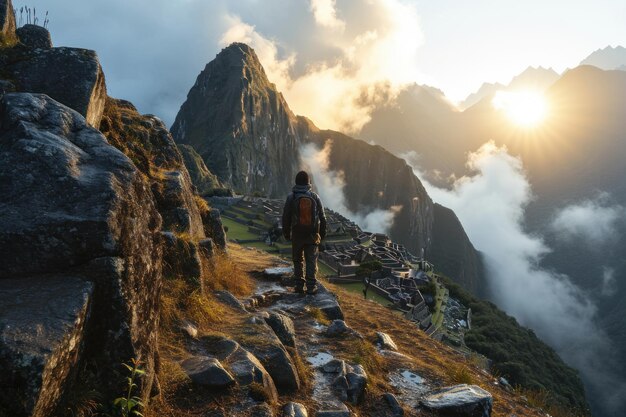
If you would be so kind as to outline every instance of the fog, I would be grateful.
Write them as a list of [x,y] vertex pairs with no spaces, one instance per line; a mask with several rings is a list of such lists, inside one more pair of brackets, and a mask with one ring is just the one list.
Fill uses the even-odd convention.
[[392,206],[387,210],[377,209],[356,213],[348,209],[344,192],[345,183],[343,171],[334,171],[329,168],[329,156],[332,149],[332,140],[327,140],[323,148],[319,149],[315,144],[302,145],[300,149],[300,154],[302,167],[310,173],[313,179],[312,183],[315,191],[319,194],[323,204],[327,207],[337,212],[358,224],[363,230],[380,233],[388,233],[392,225],[396,214],[401,210],[403,206]]
[[599,248],[603,245],[615,243],[619,236],[618,225],[624,223],[626,212],[621,205],[611,203],[611,196],[607,193],[600,193],[596,198],[565,206],[555,214],[550,226],[552,231],[560,241]]
[[[451,189],[442,189],[423,182],[433,200],[455,211],[474,245],[485,255],[489,292],[498,306],[518,319],[522,325],[532,328],[545,341],[557,350],[566,362],[579,370],[587,381],[591,394],[601,396],[606,404],[617,406],[626,389],[623,377],[614,373],[611,365],[615,359],[607,335],[595,325],[597,308],[564,274],[540,268],[540,260],[550,250],[541,236],[528,234],[523,228],[524,210],[533,197],[521,160],[510,155],[505,147],[498,147],[492,142],[488,142],[468,155],[467,166],[474,175],[458,178]],[[416,162],[420,159],[415,153],[402,155],[413,167],[417,176],[424,178]],[[612,271],[607,268],[603,277],[597,277],[605,282],[606,291],[610,292],[613,287]],[[605,211],[604,222],[612,219],[611,211]],[[575,232],[595,232],[595,228],[585,228]],[[565,217],[571,217],[572,210],[565,210]],[[575,218],[584,218],[576,213]]]

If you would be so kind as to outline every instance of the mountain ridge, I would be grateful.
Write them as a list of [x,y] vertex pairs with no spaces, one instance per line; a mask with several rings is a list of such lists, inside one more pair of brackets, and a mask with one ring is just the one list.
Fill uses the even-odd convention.
[[[207,166],[222,181],[231,185],[236,192],[247,194],[261,193],[273,197],[284,197],[291,189],[296,172],[301,168],[300,147],[312,143],[321,151],[329,139],[332,144],[328,157],[328,170],[343,173],[345,200],[348,209],[355,213],[365,214],[375,209],[389,210],[393,206],[401,206],[390,229],[390,235],[414,253],[426,252],[432,254],[433,242],[448,239],[454,239],[466,242],[467,254],[457,254],[462,258],[473,259],[472,266],[465,269],[449,269],[445,272],[476,292],[483,290],[480,254],[476,252],[462,228],[455,228],[455,236],[432,235],[433,225],[436,221],[433,203],[423,186],[406,162],[382,148],[331,130],[319,130],[308,118],[294,116],[283,97],[268,80],[254,51],[246,45],[235,43],[224,49],[206,66],[191,89],[172,127],[176,142],[192,145],[203,158]],[[228,71],[231,65],[236,70],[232,73],[220,74],[217,70]],[[214,119],[224,112],[227,121]],[[352,157],[355,151],[360,153],[359,162]]]

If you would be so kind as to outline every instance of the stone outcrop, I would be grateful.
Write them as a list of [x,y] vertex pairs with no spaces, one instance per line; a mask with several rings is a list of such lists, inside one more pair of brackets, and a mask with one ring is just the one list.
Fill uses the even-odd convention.
[[[346,208],[355,213],[367,214],[377,209],[394,211],[394,221],[389,233],[394,240],[406,246],[413,254],[420,256],[423,250],[435,257],[444,257],[443,249],[447,243],[446,236],[435,234],[433,230],[440,230],[433,203],[420,181],[405,162],[384,149],[330,130],[319,130],[308,118],[294,116],[281,94],[268,79],[254,51],[245,44],[235,43],[224,49],[200,74],[180,110],[172,127],[172,133],[177,143],[192,146],[222,183],[243,194],[259,193],[266,196],[283,198],[291,189],[296,172],[305,167],[300,159],[302,146],[311,144],[320,150],[327,146],[329,170],[343,173]],[[479,255],[471,245],[464,245],[460,258],[464,263],[462,268],[452,268],[443,271],[456,280],[456,272],[462,273],[459,281],[472,283],[471,290],[480,287],[482,278]],[[457,230],[463,243],[469,240],[462,228]]]
[[[44,95],[23,93],[4,94],[0,102],[0,191],[3,197],[0,212],[0,281],[7,279],[21,280],[39,276],[77,275],[93,283],[91,314],[84,324],[85,355],[72,358],[81,368],[85,357],[108,365],[94,371],[100,393],[107,395],[117,388],[118,364],[133,358],[141,360],[147,373],[139,394],[145,399],[150,391],[156,367],[157,313],[158,296],[161,283],[161,219],[155,207],[150,187],[144,177],[124,154],[110,145],[102,134],[89,126],[81,115]],[[45,311],[51,304],[43,303],[39,307]]]
[[106,90],[105,78],[96,53],[87,49],[67,48],[63,47],[57,48],[35,49],[19,45],[18,46],[0,51],[0,65],[3,69],[3,77],[13,82],[17,91],[45,94],[82,114],[92,127],[99,128],[107,95]]
[[182,362],[181,366],[194,384],[205,386],[212,388],[224,388],[232,384],[236,381],[231,374],[225,369],[217,359],[206,357],[197,356],[195,357],[189,358]]
[[490,417],[493,403],[493,399],[490,393],[475,385],[470,385],[462,384],[442,389],[435,393],[430,394],[421,401],[421,405],[427,409],[435,411],[441,414],[462,417]]
[[266,323],[270,326],[283,345],[288,346],[292,348],[296,348],[296,338],[294,326],[293,321],[288,317],[283,314],[271,312],[267,318],[265,319]]
[[54,411],[65,390],[75,376],[75,368],[82,353],[84,338],[84,327],[89,317],[93,288],[93,284],[70,274],[53,275],[0,280],[0,370],[0,387],[0,415],[4,412],[8,415],[30,415],[36,417],[47,416]]
[[180,144],[178,147],[192,180],[197,189],[199,194],[204,196],[223,195],[228,195],[227,191],[219,180],[216,175],[211,172],[207,167],[204,161],[191,145]]
[[20,42],[24,45],[30,48],[44,48],[42,49],[52,48],[52,42],[50,34],[48,30],[41,26],[31,24],[27,24],[17,29],[16,34]]

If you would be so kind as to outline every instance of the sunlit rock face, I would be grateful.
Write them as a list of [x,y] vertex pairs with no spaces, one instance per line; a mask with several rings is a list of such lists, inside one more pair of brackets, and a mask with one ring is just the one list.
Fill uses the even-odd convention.
[[[128,157],[108,143],[100,132],[90,127],[80,114],[42,94],[9,93],[0,100],[0,237],[0,289],[3,299],[12,299],[10,312],[0,308],[0,324],[3,334],[0,351],[3,372],[0,376],[0,385],[27,384],[30,388],[21,394],[29,396],[19,403],[0,396],[0,415],[48,415],[64,392],[72,386],[70,369],[78,371],[88,357],[105,365],[96,370],[100,392],[107,396],[117,389],[118,364],[134,357],[143,362],[148,374],[140,393],[143,398],[149,394],[156,365],[158,295],[161,284],[161,218],[156,209],[149,184]],[[24,290],[32,282],[32,294],[21,297],[11,291]],[[15,323],[22,323],[18,333],[11,330]],[[54,294],[57,299],[49,301],[44,294]],[[31,361],[20,360],[25,351]],[[50,372],[58,373],[58,380],[50,377]],[[19,341],[21,347],[18,353],[14,348]]]

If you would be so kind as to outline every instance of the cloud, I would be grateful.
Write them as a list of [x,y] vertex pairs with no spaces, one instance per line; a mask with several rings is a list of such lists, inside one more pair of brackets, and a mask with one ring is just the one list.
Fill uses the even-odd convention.
[[557,212],[550,225],[551,230],[559,240],[570,243],[585,244],[594,247],[608,243],[614,243],[618,238],[618,223],[624,222],[625,208],[617,204],[611,205],[610,195],[602,192],[596,199],[583,201],[577,204],[568,205]]
[[291,54],[284,58],[279,58],[277,42],[261,34],[256,28],[245,23],[236,16],[230,16],[231,25],[221,40],[246,42],[256,49],[267,51],[258,55],[267,72],[271,82],[276,83],[294,112],[309,117],[320,127],[355,133],[370,120],[370,114],[377,107],[392,100],[407,83],[414,82],[418,78],[417,63],[417,50],[422,41],[418,17],[415,7],[396,0],[373,0],[361,5],[367,18],[344,22],[336,19],[337,7],[334,1],[312,0],[311,7],[315,20],[320,26],[345,27],[341,34],[330,33],[326,30],[311,34],[311,39],[318,39],[334,52],[316,59],[306,59],[305,69],[298,73],[294,70],[302,56]]
[[[621,376],[614,373],[613,362],[614,358],[607,335],[595,326],[597,307],[564,275],[540,268],[541,257],[550,251],[543,239],[525,232],[523,225],[525,208],[532,198],[531,188],[524,172],[521,160],[509,154],[506,147],[498,147],[492,142],[487,142],[476,151],[468,155],[467,166],[474,175],[461,177],[455,181],[451,189],[442,189],[423,182],[433,200],[454,210],[475,246],[485,255],[488,282],[492,296],[499,306],[517,318],[522,324],[535,330],[541,338],[556,349],[566,362],[580,370],[596,395],[602,395],[606,402],[618,401],[626,386]],[[604,276],[607,292],[612,291],[613,279],[612,270],[607,269]],[[418,168],[410,158],[417,175],[423,178]]]
[[311,0],[311,10],[313,13],[316,21],[319,25],[333,29],[345,29],[345,22],[337,18],[336,1],[334,0]]
[[615,270],[612,268],[604,266],[603,269],[602,283],[601,290],[601,294],[606,297],[610,297],[614,295],[617,291],[617,284],[615,276]]
[[375,209],[359,213],[355,213],[348,209],[344,193],[345,182],[343,171],[334,171],[329,169],[329,157],[332,150],[332,141],[328,139],[321,150],[313,144],[302,145],[300,151],[301,163],[304,168],[312,174],[313,183],[322,201],[326,206],[355,222],[365,231],[381,233],[387,233],[392,226],[396,214],[402,209],[401,205],[393,206],[386,210],[380,209]]

